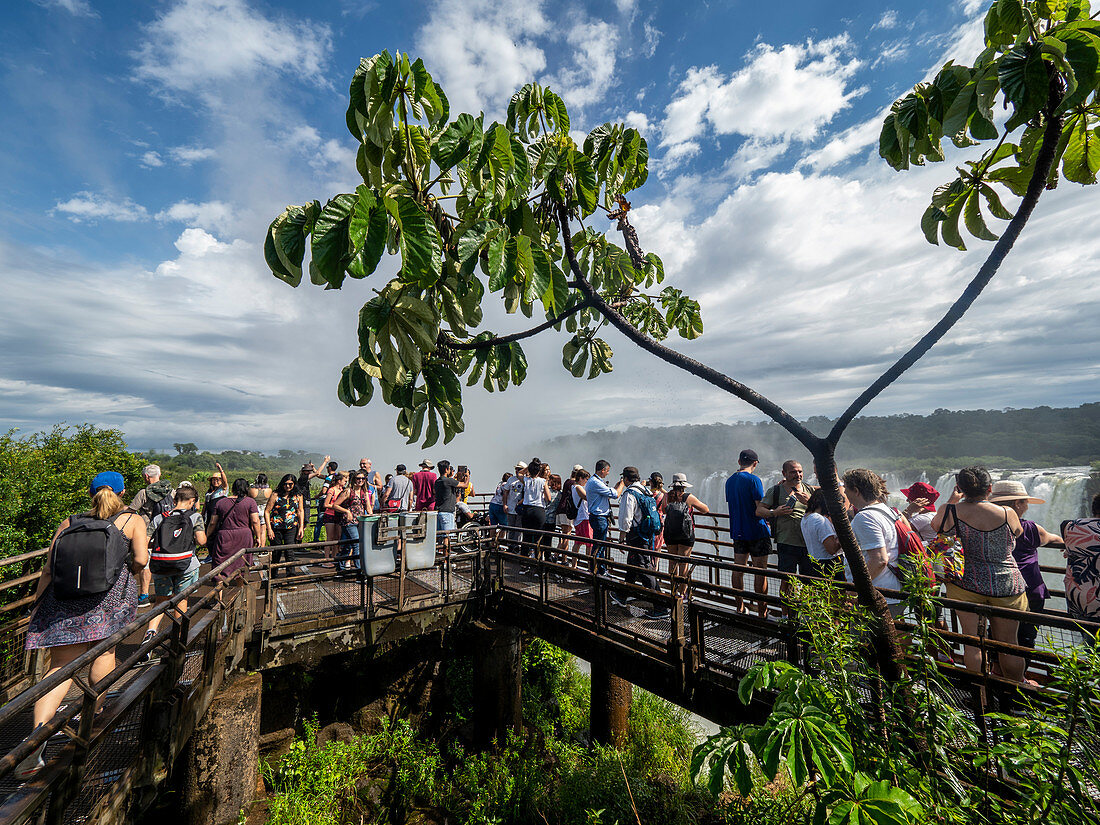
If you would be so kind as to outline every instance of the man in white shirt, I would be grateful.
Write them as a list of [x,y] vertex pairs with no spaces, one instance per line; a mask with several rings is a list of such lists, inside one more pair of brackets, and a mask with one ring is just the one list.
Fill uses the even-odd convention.
[[[843,477],[844,491],[856,514],[851,521],[852,529],[863,553],[872,583],[877,588],[898,591],[900,584],[894,572],[897,568],[898,558],[898,541],[893,515],[884,503],[886,496],[885,486],[880,477],[872,471],[860,468],[847,471]],[[887,597],[891,612],[898,617],[903,608],[898,599]],[[852,581],[852,574],[848,571],[847,580]]]
[[527,465],[524,461],[517,461],[512,478],[507,481],[503,493],[504,504],[509,527],[518,529],[512,529],[506,532],[507,540],[514,545],[514,551],[519,551],[522,535],[518,527],[522,525],[518,507],[522,504]]

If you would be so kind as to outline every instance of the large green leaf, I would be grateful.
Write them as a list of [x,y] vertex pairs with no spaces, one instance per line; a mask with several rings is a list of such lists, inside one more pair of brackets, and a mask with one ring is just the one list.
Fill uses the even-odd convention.
[[999,60],[997,75],[999,85],[1007,100],[1014,105],[1016,111],[1005,126],[1010,132],[1035,116],[1046,103],[1048,92],[1047,63],[1042,59],[1041,46],[1035,43],[1028,43],[1011,50]]
[[275,276],[296,287],[300,283],[302,275],[302,266],[307,240],[322,209],[318,201],[312,201],[304,206],[289,206],[270,225],[264,247],[265,259]]
[[437,281],[442,272],[442,240],[433,221],[422,205],[410,195],[400,194],[384,199],[387,209],[398,225],[402,272],[407,280],[414,281],[422,287],[429,287]]
[[1062,174],[1072,182],[1088,185],[1097,183],[1097,174],[1100,169],[1100,127],[1089,129],[1089,118],[1079,114],[1072,128],[1062,159]]
[[348,227],[349,239],[354,254],[347,268],[350,275],[357,278],[362,278],[374,272],[385,249],[389,227],[387,211],[383,200],[363,184],[356,189],[357,200],[351,213]]
[[438,321],[435,314],[427,304],[407,291],[388,288],[366,303],[360,311],[359,334],[360,344],[370,355],[379,365],[384,379],[394,384],[409,373],[420,372],[423,356],[435,350],[438,333]]
[[322,210],[315,223],[311,240],[311,275],[315,273],[327,284],[327,288],[340,289],[354,251],[351,244],[349,229],[351,215],[357,200],[357,194],[340,194],[328,202]]
[[338,399],[347,406],[365,406],[372,398],[374,388],[368,365],[360,357],[347,366],[343,368],[337,391]]

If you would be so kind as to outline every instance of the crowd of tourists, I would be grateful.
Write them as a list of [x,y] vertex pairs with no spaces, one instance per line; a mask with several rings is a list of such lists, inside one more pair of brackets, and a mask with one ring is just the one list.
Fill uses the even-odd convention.
[[[252,550],[271,546],[272,574],[306,564],[351,569],[357,565],[360,516],[416,511],[434,514],[444,550],[451,532],[467,521],[487,521],[505,548],[576,568],[583,558],[598,575],[607,575],[612,544],[626,545],[625,582],[657,594],[658,561],[667,561],[673,598],[689,599],[696,516],[710,513],[684,473],[674,473],[667,487],[660,471],[644,476],[636,466],[626,466],[612,482],[610,462],[598,459],[590,471],[579,463],[564,477],[538,458],[519,462],[496,483],[484,517],[470,506],[474,489],[468,466],[423,460],[413,474],[401,463],[383,477],[366,457],[350,473],[326,456],[320,468],[309,462],[271,486],[265,474],[231,481],[217,464],[203,493],[186,479],[173,488],[155,464],[144,468],[144,484],[127,506],[123,476],[116,471],[102,471],[90,481],[91,510],[69,517],[57,527],[37,589],[27,634],[27,648],[50,648],[50,675],[136,620],[138,608],[181,595],[198,582],[202,549],[221,577],[245,574],[252,565]],[[900,491],[907,501],[903,510],[889,506],[883,477],[868,469],[851,469],[834,479],[872,584],[883,591],[895,617],[903,615],[900,590],[912,569],[933,558],[950,601],[1041,613],[1049,596],[1037,558],[1039,546],[1065,547],[1067,613],[1076,620],[1100,621],[1100,494],[1091,501],[1091,517],[1066,521],[1057,536],[1024,517],[1034,499],[1018,481],[994,481],[983,467],[961,469],[954,492],[938,507],[939,492],[922,481]],[[768,559],[774,554],[779,573],[853,581],[833,520],[840,512],[829,506],[824,490],[807,483],[799,461],[782,463],[782,480],[765,492],[756,452],[746,448],[724,487],[734,564],[755,572],[751,592],[768,594]],[[1007,613],[989,617],[989,637],[1025,648],[1036,645],[1036,626]],[[53,718],[72,682],[65,681],[37,700],[33,714],[35,728]],[[1023,681],[1026,658],[1001,654],[996,665],[1004,677]],[[42,768],[44,743],[17,767],[17,777],[26,779]],[[90,664],[93,683],[116,668],[113,648]],[[977,637],[979,616],[962,608],[955,610],[964,636]],[[296,552],[308,540],[323,542],[324,558],[307,561]],[[982,652],[966,644],[965,666],[978,671]],[[638,587],[611,593],[611,603],[623,608]],[[732,586],[749,598],[741,572],[734,572]],[[668,616],[655,599],[645,618]],[[159,617],[149,621],[146,643],[157,633]],[[756,599],[761,617],[767,614],[767,601]]]

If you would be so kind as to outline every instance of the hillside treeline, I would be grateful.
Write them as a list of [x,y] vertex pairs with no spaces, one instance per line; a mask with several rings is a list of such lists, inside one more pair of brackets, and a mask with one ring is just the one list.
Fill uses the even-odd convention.
[[228,450],[216,453],[200,451],[192,444],[180,444],[176,455],[153,452],[137,454],[144,464],[157,464],[166,478],[175,483],[186,478],[194,481],[205,480],[215,470],[215,462],[220,463],[232,482],[234,478],[243,477],[253,481],[259,472],[266,473],[270,479],[276,480],[284,474],[291,473],[297,474],[304,463],[311,461],[319,465],[324,456],[318,453],[283,449],[272,455],[253,450]]
[[[866,416],[854,419],[842,441],[837,456],[842,466],[857,460],[877,459],[897,471],[943,472],[974,460],[1001,468],[1087,465],[1100,458],[1100,402],[1077,407],[957,411],[939,409],[929,415]],[[643,456],[649,466],[691,466],[718,469],[736,460],[737,451],[748,446],[758,451],[764,464],[771,464],[790,456],[800,456],[806,451],[785,431],[773,422],[739,422],[732,424],[682,425],[658,428],[631,427],[620,431],[602,430],[552,439],[533,446],[534,453],[582,455]],[[805,421],[814,432],[827,433],[834,420],[820,415]]]

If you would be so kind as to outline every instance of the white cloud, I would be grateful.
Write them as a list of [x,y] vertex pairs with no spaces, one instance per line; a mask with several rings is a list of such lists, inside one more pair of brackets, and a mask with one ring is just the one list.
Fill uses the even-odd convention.
[[156,220],[164,222],[180,222],[185,223],[189,226],[198,227],[224,233],[227,226],[231,224],[234,219],[234,212],[229,205],[221,201],[211,201],[200,203],[195,203],[184,200],[171,205],[154,216]]
[[99,17],[98,12],[93,8],[88,0],[33,0],[36,4],[46,8],[55,8],[63,10],[75,16],[82,17]]
[[143,167],[150,168],[156,168],[164,166],[164,161],[158,152],[150,150],[143,154],[140,162]]
[[786,152],[790,144],[786,139],[771,140],[756,138],[750,138],[743,143],[732,157],[727,160],[723,167],[725,172],[737,178],[744,178],[759,170],[768,168],[781,156]]
[[644,136],[650,135],[652,126],[647,116],[643,113],[631,110],[623,117],[623,122],[628,126],[636,129]]
[[78,193],[68,200],[58,202],[50,213],[63,213],[75,222],[94,221],[99,219],[123,222],[145,221],[149,217],[146,208],[128,198],[116,200],[100,194],[85,191]]
[[885,10],[877,22],[872,26],[872,30],[879,29],[885,30],[895,28],[898,24],[898,13],[894,10]]
[[846,34],[820,41],[809,40],[802,44],[787,44],[778,48],[761,43],[749,54],[745,66],[727,78],[716,66],[690,68],[675,97],[666,107],[661,143],[669,152],[668,158],[682,158],[687,155],[680,145],[695,141],[705,133],[708,126],[718,135],[739,135],[765,142],[813,139],[834,116],[849,106],[851,99],[863,93],[863,88],[851,89],[847,83],[861,64],[853,54],[853,44]]
[[550,26],[538,0],[443,0],[433,8],[427,21],[417,34],[415,43],[416,49],[448,94],[453,112],[488,110],[501,111],[512,93],[544,70],[547,64],[546,54],[535,39],[548,33]]
[[619,35],[615,27],[605,21],[584,21],[573,25],[566,34],[566,40],[572,51],[572,65],[562,69],[546,81],[556,87],[568,106],[581,107],[590,105],[603,99],[614,76]]
[[216,156],[216,151],[210,147],[192,146],[178,146],[170,149],[169,154],[171,158],[181,165],[188,166],[199,161],[211,159]]
[[146,27],[146,40],[136,52],[137,76],[169,92],[200,93],[227,82],[237,83],[262,73],[280,73],[324,84],[323,72],[331,47],[331,31],[327,26],[266,17],[242,0],[180,0]]

